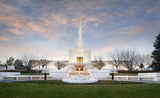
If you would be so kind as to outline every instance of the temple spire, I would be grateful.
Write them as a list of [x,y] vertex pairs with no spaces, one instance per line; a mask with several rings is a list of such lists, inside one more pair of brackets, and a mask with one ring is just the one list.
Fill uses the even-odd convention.
[[79,40],[82,40],[82,36],[81,27],[81,18],[80,18],[79,31]]
[[81,26],[81,19],[80,17],[79,29],[79,38],[78,43],[78,47],[81,48],[83,43],[82,41],[82,37]]

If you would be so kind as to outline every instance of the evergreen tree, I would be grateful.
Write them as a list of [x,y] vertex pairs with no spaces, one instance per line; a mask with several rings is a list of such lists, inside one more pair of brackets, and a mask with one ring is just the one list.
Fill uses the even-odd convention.
[[156,41],[155,39],[154,45],[153,45],[156,50],[160,49],[160,31],[157,37],[156,35]]
[[159,32],[158,36],[157,36],[153,46],[154,46],[155,50],[152,52],[152,56],[154,59],[154,61],[152,63],[152,68],[156,71],[160,71],[160,34]]
[[22,60],[16,59],[15,64],[14,62],[15,69],[25,69],[25,65],[24,67]]

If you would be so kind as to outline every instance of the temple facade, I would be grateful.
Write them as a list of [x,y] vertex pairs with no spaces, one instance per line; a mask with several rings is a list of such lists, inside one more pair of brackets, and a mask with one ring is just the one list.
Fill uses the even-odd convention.
[[79,30],[79,40],[77,42],[77,47],[73,49],[70,49],[69,52],[69,68],[73,69],[75,71],[80,71],[78,70],[82,71],[85,71],[89,68],[91,68],[91,50],[89,49],[85,49],[83,46],[82,36],[81,23],[81,19],[80,17]]

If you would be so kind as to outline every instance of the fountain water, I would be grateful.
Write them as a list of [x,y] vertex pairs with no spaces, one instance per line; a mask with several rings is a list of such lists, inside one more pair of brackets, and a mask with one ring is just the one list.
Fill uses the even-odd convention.
[[82,84],[89,83],[93,83],[98,82],[98,79],[93,79],[88,76],[90,75],[85,76],[81,75],[80,68],[79,69],[78,75],[71,75],[71,77],[70,78],[62,79],[63,82],[72,83],[78,83]]

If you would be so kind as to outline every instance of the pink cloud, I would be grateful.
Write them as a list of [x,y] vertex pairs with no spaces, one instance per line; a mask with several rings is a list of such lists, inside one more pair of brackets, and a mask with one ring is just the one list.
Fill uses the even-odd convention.
[[1,5],[0,10],[0,11],[9,12],[15,11],[16,9],[16,8],[9,5],[4,4],[0,2],[0,7]]
[[39,27],[38,23],[37,25],[36,25],[32,23],[27,23],[28,26],[34,30],[40,32],[44,32],[43,28]]
[[21,28],[21,27],[20,23],[13,23],[12,25],[18,29]]
[[0,40],[3,41],[9,41],[9,39],[5,37],[1,37],[0,35]]
[[133,28],[129,30],[129,34],[130,36],[134,35],[138,33],[140,33],[144,30],[140,27],[140,29],[138,26],[137,28]]
[[[105,21],[101,21],[98,17],[92,16],[81,15],[80,18],[81,16],[82,22],[82,26],[83,28],[87,26],[85,26],[87,23],[94,22],[94,25],[97,26],[101,23]],[[75,18],[72,18],[71,21],[74,25],[75,26],[78,28],[79,26],[79,17]]]
[[[15,17],[17,16],[15,14],[11,15],[3,14],[5,15],[1,15],[0,18],[0,23],[2,23],[8,26],[10,28],[5,31],[8,31],[13,34],[18,35],[19,35],[23,34],[24,33],[18,30],[20,29],[25,29],[26,28],[24,24],[22,23],[25,23],[24,20],[22,22],[20,16]],[[12,14],[12,13],[13,12],[9,13]]]
[[8,31],[12,33],[12,34],[19,35],[20,35],[24,33],[16,29],[9,29]]
[[18,18],[13,16],[3,15],[4,16],[0,16],[0,22],[5,24],[9,26],[15,26],[15,23],[19,22],[19,19]]
[[127,28],[122,28],[119,32],[120,34],[124,34],[127,35],[132,36],[136,34],[141,33],[143,31],[143,27],[125,27]]
[[[27,25],[31,30],[32,32],[32,30],[36,31],[38,31],[33,33],[37,33],[43,37],[47,38],[51,40],[59,40],[59,38],[61,34],[61,33],[59,33],[60,26],[55,25],[57,24],[53,25],[55,24],[51,25],[47,25],[41,22],[37,21],[32,21],[34,22],[28,22]],[[63,36],[66,34],[62,33],[63,35]]]
[[47,24],[45,25],[51,25],[53,24],[56,25],[54,24],[59,25],[64,24],[64,25],[68,23],[68,20],[66,18],[59,15],[58,15],[51,13],[44,13],[46,14],[42,14],[39,18],[42,20]]
[[103,50],[101,51],[107,52],[112,50],[114,48],[112,47],[105,47],[101,49]]

